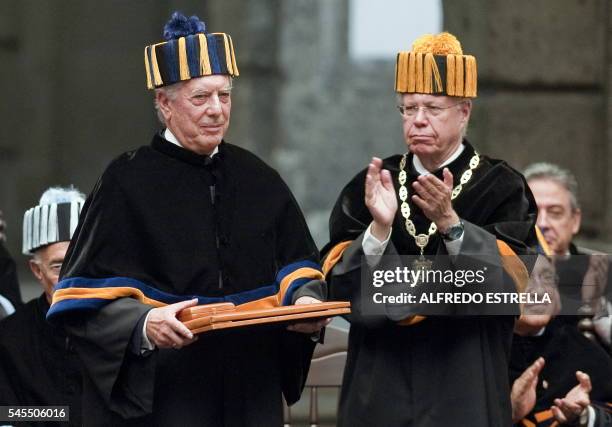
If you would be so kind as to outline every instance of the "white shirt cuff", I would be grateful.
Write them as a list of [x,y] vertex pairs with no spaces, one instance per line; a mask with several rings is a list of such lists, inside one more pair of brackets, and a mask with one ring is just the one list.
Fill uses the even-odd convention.
[[390,239],[391,233],[391,229],[386,239],[382,242],[372,235],[371,230],[372,224],[370,224],[364,233],[364,237],[362,241],[362,247],[365,255],[382,255],[386,248]]
[[388,235],[386,239],[382,242],[372,235],[371,230],[372,224],[370,224],[366,230],[362,242],[362,248],[368,264],[371,268],[379,262],[380,258],[383,254],[389,242],[392,230],[390,230]]
[[146,328],[149,316],[151,314],[151,310],[149,310],[143,323],[142,335],[141,346],[141,354],[147,351],[151,351],[155,349],[155,345],[150,342],[146,333]]
[[588,418],[587,427],[594,427],[595,423],[595,420],[596,416],[595,411],[593,407],[589,405],[588,408]]
[[457,239],[450,241],[443,240],[445,244],[447,251],[449,255],[457,255],[461,252],[460,251],[462,245],[464,234],[463,232],[460,237]]

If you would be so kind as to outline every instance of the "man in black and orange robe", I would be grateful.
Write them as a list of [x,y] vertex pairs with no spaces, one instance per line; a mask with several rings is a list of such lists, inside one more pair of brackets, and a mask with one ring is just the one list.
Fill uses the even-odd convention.
[[[508,378],[508,360],[515,316],[505,311],[499,315],[457,315],[463,309],[450,304],[438,316],[416,317],[409,304],[393,307],[388,305],[383,313],[368,312],[368,283],[362,283],[362,270],[378,268],[395,255],[405,255],[446,256],[456,268],[471,257],[485,256],[500,268],[505,267],[501,254],[526,254],[537,242],[534,230],[536,206],[523,177],[506,163],[480,155],[464,137],[471,111],[471,98],[476,96],[475,58],[462,54],[460,43],[449,33],[425,36],[414,43],[412,51],[398,53],[396,88],[408,153],[383,159],[374,158],[368,167],[353,178],[342,191],[330,217],[330,244],[323,250],[326,260],[324,265],[332,299],[350,299],[352,308],[348,355],[339,405],[339,426],[361,427],[376,425],[409,427],[466,426],[511,426],[511,408]],[[483,284],[487,288],[505,285],[501,282]]]

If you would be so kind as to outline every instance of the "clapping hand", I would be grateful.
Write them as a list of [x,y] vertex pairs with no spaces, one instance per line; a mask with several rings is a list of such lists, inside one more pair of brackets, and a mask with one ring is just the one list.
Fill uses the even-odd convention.
[[517,423],[533,410],[536,402],[536,388],[539,375],[545,363],[544,359],[540,357],[519,376],[513,383],[511,391],[512,417],[513,422]]
[[415,193],[412,197],[412,201],[420,208],[428,219],[435,223],[439,230],[443,231],[459,222],[459,218],[457,214],[454,210],[451,203],[451,196],[453,188],[453,176],[448,168],[444,168],[443,173],[443,181],[432,174],[422,175],[413,183]]
[[577,370],[576,375],[579,384],[570,390],[564,398],[554,400],[554,404],[551,409],[555,418],[559,423],[566,424],[572,423],[587,409],[590,404],[590,398],[589,394],[592,389],[590,378],[586,373]]
[[369,211],[373,219],[371,231],[374,237],[381,241],[387,238],[397,210],[397,200],[390,172],[382,169],[382,159],[374,157],[368,167],[365,183],[365,204]]

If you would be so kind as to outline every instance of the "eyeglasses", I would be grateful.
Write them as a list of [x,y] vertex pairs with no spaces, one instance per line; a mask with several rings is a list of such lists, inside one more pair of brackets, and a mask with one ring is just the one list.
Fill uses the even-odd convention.
[[408,106],[402,105],[397,106],[398,110],[399,110],[401,115],[406,118],[413,118],[417,116],[419,111],[422,110],[426,117],[436,117],[441,115],[445,111],[449,109],[459,105],[466,101],[461,101],[454,104],[446,107],[434,106],[422,106],[412,105]]

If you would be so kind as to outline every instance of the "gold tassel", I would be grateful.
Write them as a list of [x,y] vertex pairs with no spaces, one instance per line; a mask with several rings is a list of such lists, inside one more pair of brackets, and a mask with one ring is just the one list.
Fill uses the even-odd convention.
[[476,97],[477,89],[477,76],[476,61],[475,57],[469,55],[465,55],[466,63],[466,71],[465,94],[466,97]]
[[408,57],[406,52],[400,52],[397,59],[396,66],[397,71],[396,76],[397,74],[396,81],[396,90],[399,92],[407,92],[407,83],[408,61]]
[[446,91],[447,95],[452,96],[456,95],[455,90],[455,55],[449,54],[446,58],[446,68],[447,72],[446,77]]
[[396,56],[395,71],[395,90],[396,92],[400,92],[399,82],[398,75],[398,69],[399,69],[398,65],[400,58],[401,53],[398,53]]
[[234,49],[233,43],[232,39],[230,35],[228,35],[229,42],[230,46],[230,50],[232,63],[233,68],[234,76],[239,76],[239,71],[236,63]]
[[187,60],[187,56],[186,45],[185,37],[181,37],[178,39],[179,61],[179,72],[181,80],[187,80],[191,78]]
[[425,66],[428,77],[426,77],[426,83],[431,91],[427,93],[438,93],[443,92],[444,88],[443,87],[441,78],[440,74],[434,55],[430,53],[428,53],[425,58],[426,65]]
[[463,55],[456,55],[455,58],[455,96],[464,96],[464,59]]
[[208,52],[208,45],[207,40],[205,35],[200,33],[198,35],[200,50],[200,69],[201,75],[211,75],[210,62]]
[[147,88],[149,89],[153,89],[154,87],[151,80],[151,74],[149,61],[148,56],[148,52],[149,46],[146,46],[144,52],[144,57],[146,73],[147,83]]
[[225,57],[226,67],[229,75],[233,75],[233,71],[230,53],[228,40],[227,39],[227,35],[224,33],[212,33],[211,35],[217,36],[221,36],[223,39],[224,43]]
[[433,82],[432,84],[433,76],[433,70],[431,62],[433,61],[433,55],[430,53],[426,53],[424,59],[424,69],[423,75],[424,79],[423,86],[423,92],[428,93],[433,93]]
[[423,55],[417,52],[416,57],[416,86],[415,91],[418,93],[423,93],[424,89],[423,80]]
[[439,93],[444,92],[444,89],[439,69],[436,62],[434,57],[433,61],[433,65],[435,88],[435,93]]
[[225,54],[226,58],[225,58],[227,66],[228,72],[230,75],[234,75],[233,64],[231,58],[231,56],[229,42],[228,38],[226,34],[223,34],[224,43],[225,47]]
[[156,47],[164,44],[167,42],[165,42],[161,43],[155,44],[150,47],[151,49],[151,57],[153,72],[154,81],[155,87],[159,87],[159,86],[163,85],[163,83],[159,69],[159,67],[156,56]]
[[407,92],[415,92],[416,86],[416,57],[415,53],[411,52],[408,54],[409,58],[408,73]]

